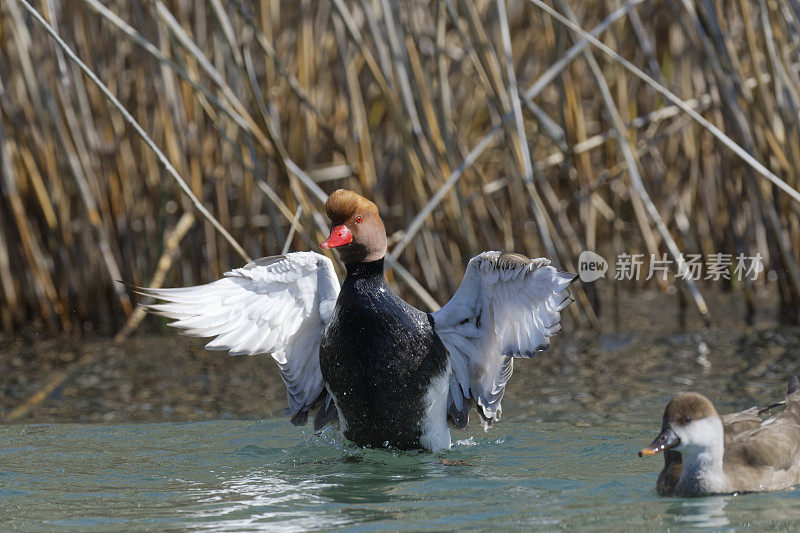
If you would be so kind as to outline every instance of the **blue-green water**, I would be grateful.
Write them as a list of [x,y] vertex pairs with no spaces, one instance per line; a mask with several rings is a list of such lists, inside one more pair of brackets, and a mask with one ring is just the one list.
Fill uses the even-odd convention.
[[484,433],[479,427],[455,433],[453,450],[440,454],[361,450],[349,445],[332,429],[315,436],[282,420],[122,425],[57,424],[0,426],[0,530],[182,530],[186,529],[295,531],[311,529],[386,530],[484,530],[488,528],[558,530],[566,528],[611,529],[680,529],[695,527],[760,529],[800,527],[800,491],[688,499],[657,497],[653,488],[662,459],[639,459],[635,452],[657,432],[653,424],[535,422],[522,415]]

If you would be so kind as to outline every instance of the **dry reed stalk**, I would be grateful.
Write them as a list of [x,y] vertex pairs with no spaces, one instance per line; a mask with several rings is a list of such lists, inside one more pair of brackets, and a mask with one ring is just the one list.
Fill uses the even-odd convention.
[[[737,155],[754,170],[796,201],[800,203],[800,192],[794,189],[749,154],[754,150],[744,148],[732,140],[718,128],[694,111],[670,91],[648,76],[635,66],[599,41],[582,30],[576,24],[561,16],[539,0],[529,0],[574,31],[579,33],[630,72],[644,81],[698,122],[718,140]],[[759,183],[754,187],[749,187],[765,211],[767,220],[772,229],[782,254],[782,259],[787,268],[790,280],[795,294],[800,294],[800,272],[794,258],[788,250],[788,242],[779,229],[780,223],[773,203],[764,200]],[[729,96],[722,101],[733,109],[734,99]],[[692,15],[696,16],[693,7],[685,0],[684,4]],[[734,116],[741,117],[741,113],[734,112]],[[743,126],[741,118],[738,123]],[[746,141],[747,145],[753,144]],[[717,36],[722,33],[718,31]]]
[[[195,218],[191,212],[185,212],[171,231],[164,235],[164,250],[156,265],[156,269],[151,279],[146,285],[151,288],[162,288],[165,281],[167,273],[178,255],[180,243],[194,224]],[[114,342],[123,342],[138,326],[146,315],[145,308],[138,306],[129,317],[125,324],[114,337]]]
[[[461,177],[465,169],[471,166],[501,131],[500,126],[494,126],[473,148],[458,167],[454,170],[442,186],[430,199],[409,224],[402,238],[391,251],[391,255],[396,259],[408,244],[427,218]],[[577,55],[590,41],[584,39],[569,49],[559,61],[554,64],[529,87],[522,96],[527,100],[533,100]],[[634,6],[644,0],[630,1],[624,8],[619,9],[610,15],[599,25],[592,30],[591,34],[598,33],[622,16]],[[512,118],[513,114],[509,111],[500,119],[501,125]]]
[[522,108],[520,100],[511,44],[511,40],[504,0],[496,0],[501,36],[503,47],[508,90],[508,98],[513,112],[515,128],[515,137],[517,141],[520,172],[526,188],[532,199],[531,205],[539,230],[539,237],[543,242],[545,251],[555,260],[559,257],[550,230],[552,223],[548,217],[541,199],[534,183],[534,175],[530,151],[522,115]]
[[341,52],[340,56],[342,63],[342,68],[345,73],[348,91],[350,96],[352,123],[351,127],[353,136],[356,140],[354,154],[350,159],[358,161],[357,172],[362,188],[368,190],[375,186],[377,179],[373,157],[371,136],[369,130],[366,111],[354,59],[347,51],[347,46],[344,33],[343,23],[339,17],[333,19],[334,28]]
[[[594,57],[585,50],[584,57],[597,84],[607,113],[610,118],[617,137],[618,146],[624,158],[634,191],[638,194],[639,200],[646,210],[647,215],[656,227],[679,270],[684,265],[684,257],[670,233],[644,185],[639,169],[639,165],[628,139],[628,133],[619,114],[607,83]],[[685,276],[684,281],[694,300],[698,310],[706,324],[710,324],[709,312],[706,303],[693,279]],[[575,21],[575,17],[567,4],[560,0],[561,9],[565,11],[570,20]],[[657,257],[658,247],[655,243],[650,243],[652,256]]]
[[[402,30],[399,23],[396,19],[394,11],[398,6],[389,0],[380,0],[386,33],[386,39],[392,60],[391,64],[400,94],[400,99],[406,112],[406,117],[410,122],[412,136],[415,142],[414,147],[420,160],[425,162],[429,171],[435,170],[436,167],[431,149],[424,135],[416,104],[412,93],[412,89],[408,73],[408,61],[400,34]],[[417,190],[422,190],[421,185]]]
[[634,65],[575,24],[554,11],[540,0],[528,0],[582,36],[616,61],[630,72],[641,79],[695,120],[724,145],[732,151],[759,174],[768,180],[795,201],[800,203],[800,192],[792,188],[714,125],[696,112],[692,107],[688,105],[665,87],[658,83]]
[[87,364],[94,360],[97,356],[98,352],[85,352],[76,362],[71,364],[67,369],[58,372],[48,380],[44,387],[9,412],[3,419],[6,422],[12,422],[17,421],[26,416],[48,398],[51,393],[64,383],[80,369]]
[[[106,84],[172,162],[198,202],[233,230],[244,248],[263,256],[278,253],[286,246],[314,247],[327,230],[320,199],[337,186],[351,187],[377,200],[389,228],[406,228],[390,235],[390,277],[402,291],[432,310],[456,288],[465,260],[485,248],[508,248],[530,253],[543,250],[568,269],[583,248],[609,252],[663,251],[669,241],[652,221],[653,207],[676,245],[687,252],[756,251],[768,258],[769,268],[787,275],[780,289],[784,304],[799,303],[795,260],[800,252],[800,206],[786,189],[797,189],[800,164],[797,46],[800,41],[800,13],[796,0],[723,3],[702,0],[575,3],[582,21],[606,46],[592,77],[584,62],[572,61],[597,44],[530,1],[445,0],[396,6],[382,0],[208,3],[189,9],[182,3],[84,0],[67,12],[51,2],[41,7],[57,32]],[[161,254],[158,238],[192,205],[176,181],[162,181],[159,158],[135,136],[97,88],[23,16],[15,1],[0,3],[0,110],[15,193],[0,192],[0,260],[13,270],[1,279],[0,322],[5,330],[23,327],[26,321],[51,322],[53,329],[95,327],[103,315],[121,323],[125,311],[115,288],[97,286],[96,279],[116,276],[140,282]],[[191,229],[180,249],[186,259],[169,272],[170,284],[192,284],[207,281],[238,260],[209,221]],[[697,116],[732,138],[754,161],[731,158],[718,134]],[[631,160],[650,199],[650,208],[627,177]],[[576,285],[581,320],[593,321],[588,295]],[[760,279],[744,288],[747,301],[768,283]],[[764,176],[752,161],[760,162],[786,186]],[[613,100],[597,97],[602,77]],[[650,82],[620,58],[649,73]],[[670,100],[663,87],[688,99]],[[610,120],[609,109],[616,108],[620,121]]]
[[[86,76],[90,78],[114,107],[121,112],[127,123],[131,126],[154,153],[167,172],[181,187],[201,214],[214,225],[217,230],[225,237],[242,257],[249,261],[250,259],[241,247],[197,199],[188,188],[183,178],[179,175],[170,162],[137,122],[107,87],[78,57],[39,13],[25,0],[17,0],[36,21],[40,23],[72,61],[76,63]],[[89,202],[89,211],[91,220],[93,211]],[[85,187],[80,189],[85,193]]]
[[[4,330],[10,330],[20,306],[14,281],[12,277],[11,263],[9,251],[9,242],[5,234],[4,225],[0,229],[0,283],[3,289],[3,293],[6,304],[0,311],[0,320],[2,320]],[[2,116],[0,116],[0,190],[4,195],[8,195],[14,185],[12,180],[11,151],[4,129]]]
[[[3,419],[7,422],[13,422],[22,419],[44,402],[54,390],[63,384],[79,370],[102,355],[98,350],[86,353],[65,369],[57,372],[47,380],[43,387],[8,413]],[[156,272],[148,286],[159,289],[163,284],[167,272],[171,266],[180,242],[194,223],[194,216],[190,213],[184,213],[173,230],[167,234],[164,241],[165,249],[158,263]],[[143,307],[137,307],[129,317],[124,326],[114,337],[114,342],[121,343],[136,329],[147,314]]]

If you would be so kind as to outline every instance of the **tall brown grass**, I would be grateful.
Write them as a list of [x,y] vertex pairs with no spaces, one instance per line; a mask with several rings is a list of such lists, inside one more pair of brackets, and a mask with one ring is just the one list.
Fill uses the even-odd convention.
[[[597,39],[622,57],[610,56],[530,0],[448,0],[393,2],[388,0],[233,2],[54,0],[33,5],[133,116],[176,169],[173,176],[92,81],[17,0],[0,2],[0,323],[6,332],[29,327],[44,331],[117,331],[135,306],[131,295],[119,281],[148,286],[165,249],[165,237],[194,205],[176,177],[206,210],[178,245],[180,258],[167,272],[166,285],[205,283],[246,259],[293,249],[314,249],[326,233],[321,199],[338,186],[354,189],[377,201],[390,232],[391,275],[400,291],[424,308],[444,303],[458,286],[466,261],[480,249],[502,249],[549,256],[562,267],[574,270],[581,250],[595,250],[611,259],[618,253],[762,254],[777,286],[782,316],[796,322],[800,293],[800,205],[781,185],[797,190],[800,167],[800,3],[796,0],[554,1],[554,9],[588,31],[602,24]],[[594,323],[596,305],[593,287],[578,285],[574,317]],[[705,317],[704,286],[669,278],[661,287],[675,286]],[[752,307],[753,291],[768,281],[735,283]],[[687,106],[719,130],[688,116]],[[215,228],[215,220],[233,236],[229,241]],[[623,57],[651,78],[635,75]],[[656,83],[679,98],[671,101]]]

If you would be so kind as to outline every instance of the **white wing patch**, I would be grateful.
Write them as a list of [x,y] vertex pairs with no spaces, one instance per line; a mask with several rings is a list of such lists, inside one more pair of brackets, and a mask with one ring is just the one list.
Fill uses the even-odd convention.
[[[270,354],[278,364],[287,390],[289,409],[294,421],[304,422],[308,411],[324,391],[319,360],[319,348],[324,328],[330,320],[340,288],[332,263],[327,257],[313,252],[299,252],[259,259],[243,267],[226,272],[223,278],[205,285],[170,289],[140,289],[141,293],[168,302],[145,306],[149,312],[177,320],[168,325],[179,329],[183,335],[198,337],[216,337],[205,346],[210,350],[227,350],[232,355]],[[330,399],[326,398],[322,410],[328,410]]]
[[450,379],[450,414],[457,426],[466,426],[471,400],[475,400],[486,423],[500,419],[502,398],[505,386],[513,371],[513,357],[531,357],[538,351],[546,350],[549,346],[549,338],[560,331],[560,313],[572,300],[567,287],[576,275],[557,271],[545,258],[531,259],[521,255],[493,251],[483,253],[470,260],[463,281],[453,298],[440,310],[432,314],[436,331],[449,353],[453,373]]

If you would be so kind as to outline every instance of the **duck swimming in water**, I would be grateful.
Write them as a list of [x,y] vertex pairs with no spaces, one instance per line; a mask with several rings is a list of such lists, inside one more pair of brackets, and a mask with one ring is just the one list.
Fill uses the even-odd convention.
[[688,393],[675,396],[666,407],[661,433],[650,445],[639,452],[640,456],[673,451],[680,453],[680,467],[674,462],[667,463],[658,480],[657,489],[660,495],[698,496],[710,494],[783,490],[800,483],[800,382],[795,375],[790,381],[783,411],[768,419],[757,422],[754,418],[758,413],[750,410],[732,415],[727,428],[709,400],[700,394]]
[[139,292],[167,302],[146,306],[149,311],[177,320],[169,324],[189,336],[215,337],[205,348],[238,354],[271,354],[278,364],[287,392],[292,423],[305,424],[309,411],[319,405],[314,424],[317,429],[337,419],[344,436],[360,446],[437,450],[451,446],[448,420],[457,427],[466,427],[472,402],[486,425],[500,419],[504,388],[512,374],[514,357],[529,357],[549,347],[549,338],[560,331],[560,313],[571,301],[568,286],[576,275],[557,271],[547,259],[531,259],[519,254],[484,252],[471,259],[459,289],[446,305],[432,314],[420,311],[398,297],[386,282],[383,270],[388,238],[376,204],[353,192],[340,189],[330,195],[324,207],[333,227],[321,249],[336,248],[348,272],[341,288],[330,259],[314,252],[301,252],[259,259],[207,285],[170,289],[143,289]]
[[[764,407],[751,407],[742,411],[720,416],[723,427],[725,445],[729,445],[738,434],[757,428],[764,420],[763,415],[775,408],[785,405],[785,401],[783,400]],[[675,489],[682,473],[683,465],[681,453],[672,448],[663,450],[664,460],[664,466],[658,478],[656,485],[656,491],[659,496],[675,496]],[[662,431],[666,430],[668,426],[668,418],[663,418]]]

